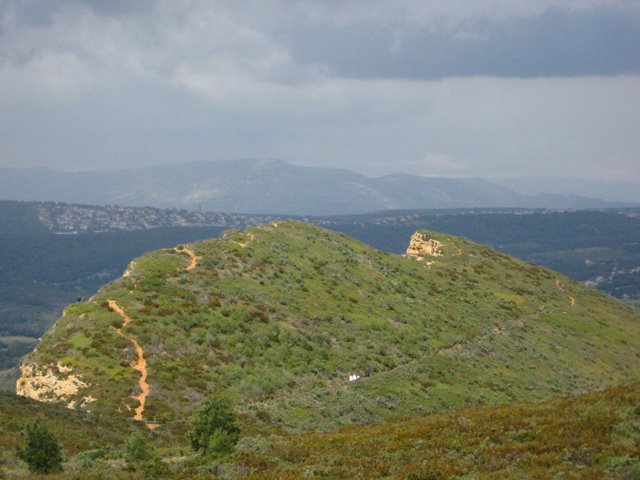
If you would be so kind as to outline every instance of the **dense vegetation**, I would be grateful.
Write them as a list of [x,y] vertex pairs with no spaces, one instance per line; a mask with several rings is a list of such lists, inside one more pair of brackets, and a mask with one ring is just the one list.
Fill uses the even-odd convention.
[[[185,270],[190,258],[180,249],[160,250],[140,257],[128,275],[104,287],[90,301],[75,303],[42,339],[37,352],[26,356],[26,363],[55,371],[58,360],[90,385],[71,399],[81,402],[87,394],[96,399],[88,408],[104,414],[128,416],[138,402],[131,398],[139,374],[129,366],[136,359],[132,343],[116,331],[123,321],[106,303],[114,298],[132,320],[126,331],[145,349],[150,390],[144,418],[176,433],[185,430],[184,413],[209,395],[225,391],[236,404],[244,423],[263,429],[284,428],[292,431],[313,428],[332,429],[345,424],[378,422],[391,417],[451,409],[467,405],[493,405],[521,399],[542,399],[558,394],[597,389],[637,377],[640,366],[640,325],[638,312],[631,307],[558,275],[465,240],[434,233],[431,237],[442,242],[442,255],[429,262],[383,253],[344,236],[301,223],[289,222],[241,232],[228,231],[222,239],[196,243],[192,248],[201,259],[193,270]],[[357,382],[348,382],[349,373],[366,377]]]
[[432,479],[530,479],[563,478],[594,479],[613,478],[634,480],[640,478],[640,384],[635,384],[600,392],[565,398],[536,404],[518,403],[497,408],[466,408],[450,413],[416,417],[364,427],[351,427],[332,433],[312,433],[276,438],[267,445],[257,445],[239,454],[238,468],[246,467],[249,479],[353,478]]

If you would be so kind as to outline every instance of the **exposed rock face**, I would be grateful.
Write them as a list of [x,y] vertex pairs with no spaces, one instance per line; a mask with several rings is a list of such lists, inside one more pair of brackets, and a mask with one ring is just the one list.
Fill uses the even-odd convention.
[[46,365],[40,368],[34,365],[24,364],[20,365],[21,375],[16,384],[16,394],[22,396],[28,397],[41,402],[51,402],[70,401],[67,405],[70,408],[88,403],[95,399],[88,397],[80,399],[76,398],[80,390],[90,386],[78,376],[71,373],[72,369],[59,363],[56,364]]
[[412,235],[405,255],[419,259],[423,258],[425,256],[430,256],[434,257],[444,255],[441,251],[442,244],[437,240],[430,238],[428,234],[417,232]]

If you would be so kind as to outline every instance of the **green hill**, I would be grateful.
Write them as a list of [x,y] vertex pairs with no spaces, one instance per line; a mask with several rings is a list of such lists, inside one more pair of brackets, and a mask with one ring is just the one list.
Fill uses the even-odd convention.
[[[555,273],[512,258],[463,239],[430,232],[415,238],[416,249],[434,246],[439,256],[422,255],[423,259],[386,254],[340,234],[295,222],[286,222],[240,231],[227,231],[221,239],[153,252],[138,258],[123,277],[107,285],[88,301],[72,304],[23,363],[19,392],[41,400],[54,401],[87,411],[159,424],[158,433],[182,433],[188,413],[209,394],[223,392],[234,400],[246,433],[335,429],[342,425],[378,423],[393,418],[475,405],[496,405],[518,400],[537,400],[559,395],[599,389],[640,377],[640,314],[630,306]],[[351,383],[347,378],[355,373],[362,378]]]

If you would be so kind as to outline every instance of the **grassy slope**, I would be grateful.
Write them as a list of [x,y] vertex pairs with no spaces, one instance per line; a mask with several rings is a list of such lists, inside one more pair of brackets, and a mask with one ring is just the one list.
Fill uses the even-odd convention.
[[640,478],[640,384],[636,383],[599,392],[555,399],[537,404],[521,403],[489,408],[465,408],[449,414],[435,414],[369,426],[350,427],[331,433],[310,433],[273,439],[269,444],[247,446],[238,456],[237,470],[252,480],[318,478],[456,479],[530,479],[557,478],[588,479],[618,478],[634,480]]
[[[62,361],[91,384],[89,393],[98,400],[89,407],[95,411],[126,416],[137,403],[129,397],[137,386],[137,373],[129,367],[135,356],[132,345],[113,331],[120,318],[104,306],[107,299],[115,298],[133,320],[126,329],[146,351],[151,389],[145,417],[162,424],[159,430],[183,431],[185,414],[208,394],[224,391],[235,400],[247,432],[272,432],[283,426],[288,430],[329,429],[348,424],[380,422],[387,418],[446,410],[471,405],[494,405],[516,400],[537,400],[560,394],[591,390],[637,378],[640,367],[640,315],[629,306],[558,275],[459,238],[432,234],[444,243],[444,254],[430,267],[413,259],[382,253],[342,235],[293,221],[242,232],[228,231],[223,239],[200,242],[192,247],[203,258],[195,269],[187,272],[188,255],[172,249],[156,251],[139,258],[133,273],[104,287],[91,301],[72,305],[27,360],[45,364]],[[352,384],[346,381],[348,373],[363,373],[370,368],[372,375]],[[554,285],[557,277],[567,286],[563,293]],[[574,296],[578,303],[571,308],[567,295]]]

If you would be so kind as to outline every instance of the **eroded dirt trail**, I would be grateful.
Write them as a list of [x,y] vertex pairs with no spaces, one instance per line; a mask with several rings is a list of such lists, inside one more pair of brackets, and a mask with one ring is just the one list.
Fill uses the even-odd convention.
[[[555,282],[556,287],[562,292],[565,292],[565,288],[561,281],[558,279],[556,279]],[[573,296],[569,295],[568,294],[568,298],[571,306],[575,306],[576,304],[576,300]]]
[[195,254],[191,249],[187,247],[183,247],[182,249],[174,249],[179,252],[184,252],[188,254],[190,258],[190,262],[185,269],[186,271],[190,271],[191,270],[197,266],[197,262],[203,257]]
[[[108,300],[108,304],[110,308],[121,316],[123,323],[121,327],[115,329],[118,334],[132,342],[135,348],[137,356],[137,362],[131,367],[140,373],[140,377],[138,383],[142,393],[131,397],[139,401],[139,405],[135,410],[134,420],[143,421],[143,415],[145,407],[146,398],[149,392],[149,387],[147,381],[147,364],[144,355],[144,351],[137,341],[133,337],[125,335],[122,331],[131,321],[124,311],[115,300]],[[157,425],[149,424],[149,428],[153,429]]]

